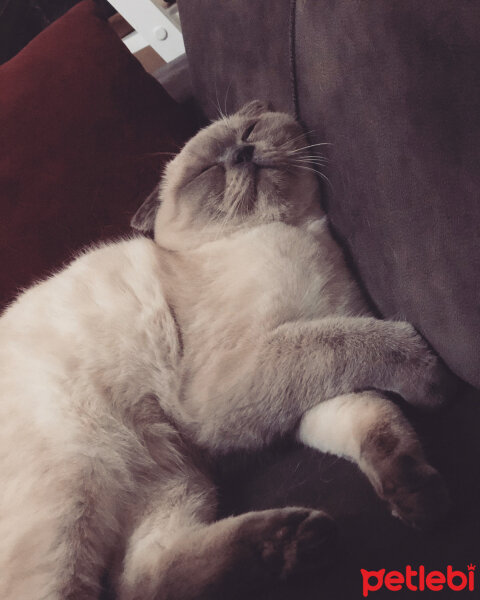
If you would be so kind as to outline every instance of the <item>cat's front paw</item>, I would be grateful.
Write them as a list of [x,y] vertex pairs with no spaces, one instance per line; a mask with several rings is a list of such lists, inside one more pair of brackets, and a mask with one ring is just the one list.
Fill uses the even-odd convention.
[[408,454],[400,454],[392,462],[388,471],[384,474],[380,492],[380,496],[387,501],[390,506],[392,514],[411,526],[423,529],[429,528],[446,516],[450,505],[448,492],[441,476],[431,465]]
[[396,323],[399,335],[396,341],[400,344],[400,348],[395,351],[398,357],[396,372],[392,391],[399,393],[408,403],[421,408],[429,410],[437,409],[443,405],[458,392],[460,388],[459,381],[448,369],[440,358],[432,352],[425,341],[409,323]]
[[399,391],[402,396],[412,404],[421,408],[429,410],[434,410],[440,408],[449,400],[457,396],[460,390],[460,382],[447,368],[439,358],[429,351],[418,364],[412,370],[410,374],[407,373],[405,380]]

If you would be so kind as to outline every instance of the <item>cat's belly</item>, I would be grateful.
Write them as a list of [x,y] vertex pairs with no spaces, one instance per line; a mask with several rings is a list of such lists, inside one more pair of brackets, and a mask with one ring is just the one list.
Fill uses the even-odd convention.
[[240,319],[244,324],[249,323],[255,328],[275,327],[287,321],[322,318],[330,316],[359,316],[369,314],[366,301],[346,264],[341,250],[331,236],[324,220],[314,222],[307,230],[278,223],[258,228],[231,242],[231,247],[225,252],[216,295],[222,306],[215,304],[215,320],[222,319],[222,315],[226,315],[226,322],[233,323]]
[[367,313],[366,303],[360,290],[351,273],[347,268],[341,251],[326,229],[317,236],[309,235],[300,236],[298,231],[287,232],[277,240],[278,263],[275,267],[267,265],[265,270],[269,276],[265,280],[263,293],[268,297],[268,305],[266,309],[271,316],[277,318],[279,322],[295,320],[315,319],[333,316],[353,316]]

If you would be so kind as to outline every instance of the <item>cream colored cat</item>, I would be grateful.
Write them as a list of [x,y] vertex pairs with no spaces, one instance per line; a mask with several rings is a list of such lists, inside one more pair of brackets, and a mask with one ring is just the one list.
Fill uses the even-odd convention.
[[119,600],[179,600],[245,597],[245,592],[305,568],[313,568],[329,553],[334,527],[325,513],[300,507],[271,510],[215,521],[216,495],[201,457],[238,449],[260,448],[280,434],[296,431],[302,443],[355,460],[393,512],[411,524],[424,524],[444,514],[447,496],[438,473],[427,463],[416,436],[398,408],[381,394],[383,389],[397,392],[414,405],[434,407],[442,401],[439,391],[446,377],[442,366],[410,324],[372,319],[333,239],[319,205],[316,177],[305,165],[308,144],[299,125],[288,115],[270,112],[255,101],[237,113],[202,130],[167,167],[161,191],[161,205],[156,197],[139,210],[134,224],[147,229],[155,221],[155,242],[142,236],[88,250],[63,271],[23,293],[0,319],[0,599],[5,600],[97,600],[107,572]]

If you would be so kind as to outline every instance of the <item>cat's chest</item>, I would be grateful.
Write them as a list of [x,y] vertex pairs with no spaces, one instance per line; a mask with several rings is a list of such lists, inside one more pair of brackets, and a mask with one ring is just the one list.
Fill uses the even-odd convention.
[[330,235],[325,222],[317,221],[309,228],[302,229],[278,223],[257,228],[233,239],[223,249],[217,270],[217,279],[212,278],[212,291],[216,298],[217,315],[222,312],[232,319],[243,316],[253,322],[267,322],[272,326],[289,320],[319,318],[332,315],[344,315],[359,314],[365,311],[363,299],[350,273],[346,267],[342,253]]

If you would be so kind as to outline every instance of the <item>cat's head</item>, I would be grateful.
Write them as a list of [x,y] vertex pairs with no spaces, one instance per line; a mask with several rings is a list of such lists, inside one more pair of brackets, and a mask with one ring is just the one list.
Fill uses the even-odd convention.
[[307,148],[309,144],[300,125],[288,114],[269,111],[266,105],[259,101],[253,101],[234,114],[214,122],[194,136],[168,165],[158,190],[139,209],[132,222],[133,227],[144,231],[154,229],[155,241],[172,248],[194,245],[231,233],[239,228],[275,221],[296,223],[304,219],[309,212],[318,211],[318,184]]

